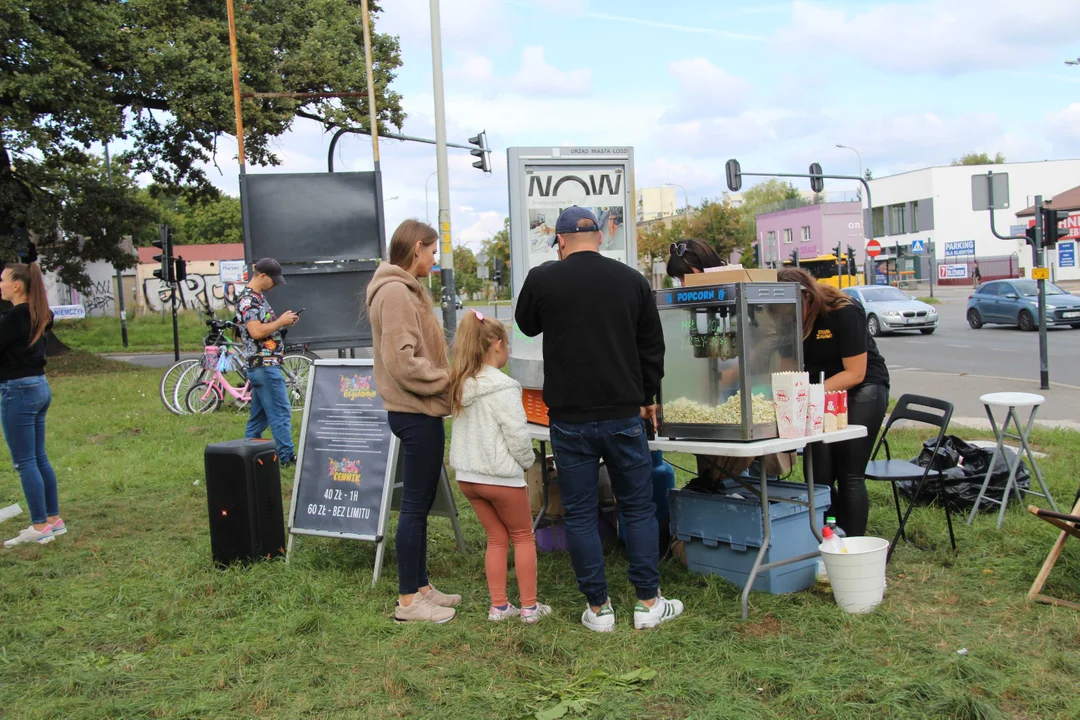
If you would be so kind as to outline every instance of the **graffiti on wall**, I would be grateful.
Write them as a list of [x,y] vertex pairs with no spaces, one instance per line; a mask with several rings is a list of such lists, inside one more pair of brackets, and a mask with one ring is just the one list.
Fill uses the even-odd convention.
[[114,304],[113,284],[111,280],[102,280],[93,283],[87,290],[82,301],[88,315],[92,315],[95,311],[99,311],[103,314],[111,312]]
[[[236,297],[242,286],[235,284],[222,284],[219,274],[189,274],[185,280],[178,285],[177,292],[178,308],[193,310],[219,310],[225,308],[235,308]],[[155,277],[144,281],[143,290],[149,309],[155,311],[170,307],[172,288]]]

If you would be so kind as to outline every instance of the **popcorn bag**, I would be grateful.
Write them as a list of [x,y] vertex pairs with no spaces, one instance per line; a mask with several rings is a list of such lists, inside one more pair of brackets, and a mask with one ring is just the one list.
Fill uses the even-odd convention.
[[824,431],[825,392],[822,384],[811,384],[809,387],[809,405],[807,417],[806,432],[806,436],[821,435]]
[[807,373],[793,372],[782,372],[772,374],[772,383],[773,395],[776,412],[779,438],[794,438],[803,437],[806,433],[809,404],[809,377]]
[[844,429],[848,427],[848,392],[845,390],[840,392],[838,422],[838,429]]
[[824,431],[825,432],[834,432],[839,429],[841,400],[841,392],[835,391],[825,393]]

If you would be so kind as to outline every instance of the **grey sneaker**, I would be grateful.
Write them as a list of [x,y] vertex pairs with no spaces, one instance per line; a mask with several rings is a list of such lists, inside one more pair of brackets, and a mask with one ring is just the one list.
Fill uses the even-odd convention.
[[521,612],[519,609],[512,604],[508,604],[506,608],[501,610],[495,606],[491,606],[489,609],[488,620],[494,622],[500,622],[509,618],[518,616]]
[[35,530],[32,524],[19,533],[15,538],[5,541],[4,548],[10,548],[19,545],[29,543],[47,544],[55,539],[52,531],[52,526],[47,526],[43,531]]
[[408,606],[396,605],[394,613],[394,621],[400,624],[415,622],[429,622],[437,624],[441,624],[451,621],[456,615],[456,610],[440,606],[433,603],[426,597],[417,592],[412,603]]
[[581,621],[584,626],[589,629],[598,632],[613,632],[615,629],[615,614],[608,600],[601,608],[598,613],[594,613],[589,605],[581,617]]
[[536,606],[530,607],[523,607],[520,611],[520,617],[522,623],[529,624],[533,624],[538,623],[539,619],[552,613],[552,608],[545,604],[537,602]]
[[429,591],[425,597],[434,604],[448,608],[454,608],[461,604],[462,600],[462,596],[458,594],[447,594],[439,591],[432,584]]

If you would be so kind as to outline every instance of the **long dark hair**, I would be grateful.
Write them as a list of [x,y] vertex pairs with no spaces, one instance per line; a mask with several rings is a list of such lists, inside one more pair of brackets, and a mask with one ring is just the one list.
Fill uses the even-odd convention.
[[777,272],[777,278],[779,282],[793,282],[801,285],[803,304],[803,325],[804,339],[808,338],[818,318],[851,304],[851,299],[837,288],[819,283],[813,276],[800,268],[783,268]]
[[727,265],[726,261],[722,260],[713,248],[701,240],[692,238],[688,238],[672,244],[669,250],[669,257],[666,269],[668,276],[682,280],[686,275],[693,274],[695,270],[702,271],[709,268]]
[[4,269],[11,272],[11,281],[21,283],[28,300],[29,311],[31,320],[30,337],[28,345],[32,346],[41,339],[52,317],[49,307],[42,274],[39,266],[35,263],[27,264],[15,263],[6,265]]

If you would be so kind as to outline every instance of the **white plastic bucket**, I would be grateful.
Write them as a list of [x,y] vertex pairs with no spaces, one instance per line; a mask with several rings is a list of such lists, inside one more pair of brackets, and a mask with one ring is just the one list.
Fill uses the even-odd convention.
[[884,594],[886,565],[889,543],[886,539],[872,537],[845,537],[844,542],[847,549],[846,553],[827,552],[819,546],[828,574],[836,602],[844,611],[854,614],[869,613],[881,603]]

